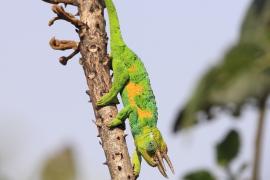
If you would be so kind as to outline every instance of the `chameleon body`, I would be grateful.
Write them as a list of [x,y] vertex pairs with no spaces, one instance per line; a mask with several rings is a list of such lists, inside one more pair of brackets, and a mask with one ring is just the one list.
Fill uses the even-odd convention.
[[124,107],[118,114],[115,119],[112,120],[108,126],[111,128],[121,125],[128,117],[136,148],[133,154],[132,160],[135,177],[139,175],[141,166],[141,157],[143,157],[150,166],[157,167],[163,176],[167,177],[166,171],[163,160],[165,159],[173,173],[174,172],[172,164],[167,154],[167,146],[160,132],[157,127],[157,123],[158,115],[156,102],[150,83],[149,77],[144,65],[140,59],[124,42],[121,34],[119,22],[116,10],[112,0],[105,0],[110,22],[110,35],[111,53],[112,67],[114,75],[112,86],[108,93],[103,96],[97,103],[98,106],[103,106],[114,102],[117,98],[118,93],[120,93]]

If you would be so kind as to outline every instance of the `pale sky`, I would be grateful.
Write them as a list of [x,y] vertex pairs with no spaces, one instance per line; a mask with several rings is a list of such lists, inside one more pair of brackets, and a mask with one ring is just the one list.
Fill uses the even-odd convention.
[[[29,0],[25,1],[1,1],[0,14],[2,18],[0,34],[1,41],[0,82],[0,146],[0,171],[7,175],[10,180],[38,180],[38,175],[33,173],[40,170],[42,161],[51,153],[65,145],[73,145],[76,154],[79,171],[78,180],[105,180],[110,179],[106,166],[101,164],[106,160],[96,137],[97,132],[96,127],[91,122],[94,116],[85,91],[87,87],[82,69],[78,62],[78,56],[65,67],[59,64],[57,58],[68,53],[51,50],[48,44],[49,39],[54,36],[61,39],[78,39],[73,27],[65,22],[57,22],[51,29],[47,25],[48,20],[54,16],[49,5],[39,0]],[[235,169],[242,161],[252,161],[253,140],[257,117],[255,110],[249,108],[240,120],[234,122],[230,116],[221,115],[219,120],[206,126],[202,125],[191,130],[175,135],[171,134],[171,127],[178,108],[185,103],[200,76],[212,65],[220,59],[227,48],[238,39],[239,29],[250,0],[188,0],[146,0],[115,0],[121,23],[123,36],[127,44],[142,58],[149,73],[159,109],[159,120],[158,124],[169,147],[169,154],[177,171],[175,176],[169,174],[171,180],[179,180],[181,175],[195,168],[208,168],[216,171],[220,179],[224,180],[224,174],[215,164],[213,147],[227,131],[231,126],[242,130],[243,145],[239,161],[235,162]],[[143,162],[140,179],[164,179],[157,170],[148,166]],[[263,180],[268,180],[270,176],[268,168],[270,164],[270,158],[269,154],[264,153],[263,162]],[[132,135],[128,136],[129,151],[133,151]],[[264,152],[270,152],[270,143],[265,143]],[[270,136],[268,131],[265,141],[269,142]],[[270,128],[269,122],[266,128]]]

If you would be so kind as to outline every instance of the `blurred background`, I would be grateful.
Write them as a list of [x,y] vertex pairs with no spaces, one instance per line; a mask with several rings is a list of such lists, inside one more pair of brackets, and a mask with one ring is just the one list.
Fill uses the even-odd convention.
[[[143,60],[149,73],[159,109],[159,120],[158,124],[169,147],[169,155],[175,167],[176,175],[168,174],[171,180],[201,180],[252,179],[256,147],[262,147],[261,156],[261,167],[258,171],[262,180],[270,179],[269,167],[270,163],[270,134],[266,129],[270,128],[266,99],[269,91],[270,53],[270,0],[240,0],[236,1],[196,0],[183,1],[141,0],[131,1],[115,0],[125,41]],[[105,180],[110,179],[107,167],[102,164],[106,159],[98,142],[96,126],[92,123],[94,115],[85,92],[87,88],[82,69],[78,62],[79,55],[66,66],[58,64],[58,58],[66,53],[53,51],[48,44],[50,38],[54,36],[60,39],[71,39],[78,40],[74,28],[65,22],[60,21],[50,28],[46,24],[54,16],[49,5],[39,0],[29,0],[27,1],[2,1],[0,9],[2,20],[0,32],[1,43],[0,78],[0,180]],[[139,179],[164,179],[155,168],[150,168],[144,161]],[[130,134],[127,139],[130,153],[134,148],[132,136]],[[261,139],[262,146],[255,146],[256,137],[265,130]],[[71,12],[75,12],[75,8],[67,7]],[[257,128],[260,121],[263,128]]]

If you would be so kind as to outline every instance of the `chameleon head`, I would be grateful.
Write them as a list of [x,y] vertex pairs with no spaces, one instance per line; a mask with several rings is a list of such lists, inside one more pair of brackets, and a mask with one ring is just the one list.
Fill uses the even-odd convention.
[[164,163],[164,158],[172,172],[174,173],[174,169],[168,155],[167,154],[168,151],[167,146],[161,135],[160,131],[155,127],[151,128],[148,127],[144,129],[142,134],[135,138],[135,141],[137,149],[142,156],[149,165],[153,167],[158,167],[159,170],[161,174],[165,177],[167,177],[166,170]]

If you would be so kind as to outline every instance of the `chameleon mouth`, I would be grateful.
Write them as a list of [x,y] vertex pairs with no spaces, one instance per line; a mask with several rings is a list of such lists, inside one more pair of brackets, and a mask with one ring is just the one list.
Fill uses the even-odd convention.
[[169,157],[166,153],[162,153],[161,155],[160,151],[158,151],[156,152],[155,161],[160,172],[164,177],[168,178],[168,174],[167,176],[165,165],[163,160],[164,158],[167,163],[169,167],[173,174],[174,174],[174,169]]

